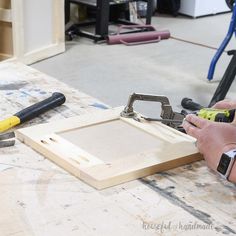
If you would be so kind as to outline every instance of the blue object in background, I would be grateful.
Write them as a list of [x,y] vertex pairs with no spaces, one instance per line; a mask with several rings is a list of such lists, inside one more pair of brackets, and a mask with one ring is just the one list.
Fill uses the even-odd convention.
[[102,104],[98,103],[95,103],[91,105],[91,106],[102,109],[108,109],[108,107]]
[[236,7],[235,2],[233,8],[233,13],[231,19],[229,27],[228,32],[222,43],[216,53],[211,62],[210,67],[208,73],[207,79],[210,81],[213,79],[214,74],[216,65],[219,59],[229,42],[233,35],[234,33],[236,37]]

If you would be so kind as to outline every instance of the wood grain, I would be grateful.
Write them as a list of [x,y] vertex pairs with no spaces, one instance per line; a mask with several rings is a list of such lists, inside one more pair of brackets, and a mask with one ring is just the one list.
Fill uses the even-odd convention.
[[[17,141],[15,147],[0,149],[1,162],[0,167],[0,223],[0,235],[34,236],[39,235],[65,235],[69,236],[88,235],[92,236],[103,235],[132,235],[139,236],[174,235],[178,236],[189,235],[234,235],[236,231],[236,190],[235,185],[226,181],[207,168],[205,161],[200,161],[156,174],[142,179],[129,182],[99,191],[80,181],[31,148]],[[101,102],[47,75],[20,63],[0,63],[1,87],[0,91],[1,117],[4,118],[15,113],[24,107],[31,105],[49,96],[56,88],[67,96],[67,101],[64,106],[49,112],[36,119],[24,124],[24,127],[46,122],[53,122],[77,115],[92,114],[100,109],[92,105]],[[144,224],[153,226],[163,223],[178,227],[171,231],[167,229],[163,230],[144,228]],[[179,224],[191,227],[191,223],[203,226],[213,226],[209,230],[193,229],[188,231],[178,228]],[[160,132],[166,132],[174,144],[174,135],[163,128]]]
[[7,22],[1,22],[0,20],[0,54],[5,55],[7,57],[13,54],[13,46],[12,29],[12,24]]
[[138,122],[130,119],[120,118],[120,113],[124,107],[115,108],[98,112],[96,114],[74,117],[56,122],[37,126],[19,130],[16,132],[18,139],[30,146],[69,172],[98,189],[102,189],[152,174],[161,171],[166,170],[201,159],[201,158],[194,144],[194,139],[160,123]]
[[0,8],[9,9],[11,8],[11,0],[0,0]]

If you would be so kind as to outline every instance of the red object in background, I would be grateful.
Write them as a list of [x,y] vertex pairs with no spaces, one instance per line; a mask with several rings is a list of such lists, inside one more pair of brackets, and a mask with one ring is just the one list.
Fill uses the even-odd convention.
[[[156,30],[153,26],[149,25],[121,25],[118,29],[117,34],[113,35],[109,35],[107,39],[107,43],[111,45],[114,44],[124,44],[128,46],[157,42],[161,41],[161,40],[170,38],[170,33],[168,30],[162,31],[156,31]],[[120,32],[124,29],[138,29],[142,30],[143,28],[143,31],[139,32],[134,32],[122,33]]]

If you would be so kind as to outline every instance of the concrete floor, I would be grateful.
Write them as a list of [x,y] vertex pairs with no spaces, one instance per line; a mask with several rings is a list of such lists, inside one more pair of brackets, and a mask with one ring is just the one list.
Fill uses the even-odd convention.
[[[204,105],[208,105],[229,61],[230,57],[224,54],[218,64],[213,82],[209,83],[206,78],[211,59],[216,51],[206,47],[171,39],[156,43],[129,47],[122,45],[117,45],[95,44],[90,40],[83,38],[78,38],[77,40],[66,43],[66,51],[65,53],[40,62],[32,66],[70,85],[75,88],[99,99],[105,103],[114,107],[126,104],[129,95],[134,92],[149,93],[168,96],[175,110],[181,110],[180,104],[183,97],[190,97]],[[228,13],[219,15],[204,17],[196,19],[180,16],[176,18],[169,16],[158,15],[153,17],[152,24],[158,29],[169,29],[173,37],[176,37],[209,46],[218,47],[227,31],[231,15],[232,14]],[[156,104],[138,103],[135,108],[148,116],[159,116],[159,106]],[[234,84],[228,94],[228,98],[235,98],[236,87]],[[233,50],[234,38],[228,48]]]

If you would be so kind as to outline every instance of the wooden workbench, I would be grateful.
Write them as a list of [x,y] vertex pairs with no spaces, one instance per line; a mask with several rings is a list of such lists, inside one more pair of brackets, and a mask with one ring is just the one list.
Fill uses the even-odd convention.
[[[14,235],[21,236],[35,235],[40,236],[103,235],[171,235],[222,235],[236,234],[236,186],[223,180],[209,170],[203,161],[158,174],[100,191],[96,190],[69,174],[28,147],[17,141],[15,147],[0,149],[0,236]],[[0,63],[0,77],[1,119],[5,118],[25,107],[49,96],[51,92],[59,91],[64,93],[67,98],[66,104],[26,124],[40,123],[86,113],[91,113],[99,109],[105,109],[106,105],[91,97],[75,90],[56,80],[29,67],[16,63]]]

